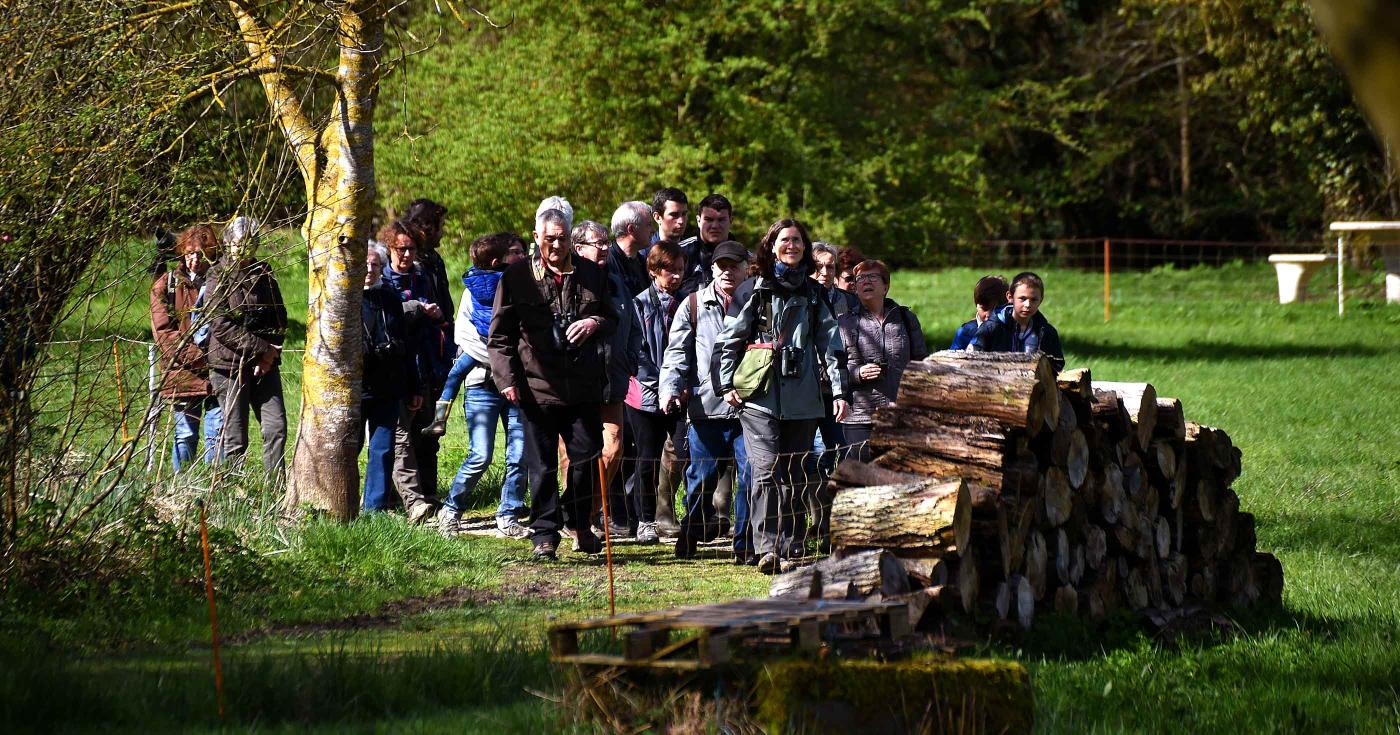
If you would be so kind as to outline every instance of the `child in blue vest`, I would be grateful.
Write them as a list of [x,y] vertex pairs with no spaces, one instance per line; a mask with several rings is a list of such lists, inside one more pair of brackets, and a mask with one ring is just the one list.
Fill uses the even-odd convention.
[[[466,317],[484,345],[488,337],[496,291],[503,271],[515,258],[511,255],[499,256],[500,248],[494,246],[490,237],[478,239],[472,246],[473,265],[463,274],[464,293],[458,319]],[[465,350],[461,350],[448,374],[442,393],[436,402],[432,422],[421,431],[425,434],[444,435],[451,407],[468,373],[478,364],[483,364]]]
[[985,322],[995,310],[1006,304],[1007,283],[1003,277],[990,275],[980,278],[974,288],[975,317],[959,327],[948,350],[958,351],[968,349],[971,345],[981,324]]
[[972,347],[975,351],[1032,353],[1040,351],[1050,358],[1056,372],[1063,369],[1065,362],[1058,332],[1039,310],[1044,296],[1044,284],[1041,278],[1033,272],[1024,272],[1014,276],[1007,294],[1010,303],[998,309],[978,328]]

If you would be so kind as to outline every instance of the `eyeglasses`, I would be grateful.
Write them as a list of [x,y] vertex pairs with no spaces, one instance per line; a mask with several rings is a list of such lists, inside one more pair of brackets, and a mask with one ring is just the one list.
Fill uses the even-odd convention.
[[601,241],[577,241],[573,244],[577,246],[583,246],[602,249],[608,247],[608,243]]
[[854,278],[855,282],[872,281],[882,281],[883,279],[880,273],[863,273]]
[[397,247],[391,248],[392,251],[401,255],[407,255],[416,252],[416,247],[410,246],[405,247]]

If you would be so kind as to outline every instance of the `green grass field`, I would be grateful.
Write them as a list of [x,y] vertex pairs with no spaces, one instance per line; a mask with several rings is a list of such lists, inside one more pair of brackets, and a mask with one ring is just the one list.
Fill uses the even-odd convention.
[[[1181,398],[1189,419],[1227,429],[1244,454],[1244,473],[1234,487],[1258,521],[1259,547],[1281,558],[1286,580],[1283,612],[1239,616],[1236,634],[1188,640],[1155,640],[1120,619],[1103,631],[1045,619],[1020,640],[982,641],[976,653],[1018,658],[1034,671],[1038,729],[1047,732],[1395,732],[1400,726],[1400,425],[1400,376],[1390,355],[1400,344],[1400,308],[1365,300],[1376,280],[1370,273],[1341,321],[1329,299],[1284,307],[1274,302],[1274,279],[1268,264],[1116,274],[1112,322],[1104,324],[1099,275],[1048,270],[1045,312],[1061,330],[1071,366],[1090,366],[1097,379],[1154,382],[1160,394]],[[215,563],[223,634],[243,641],[226,646],[228,720],[216,716],[198,552],[189,531],[151,531],[125,580],[104,588],[63,588],[39,598],[12,590],[0,607],[0,729],[292,729],[532,732],[567,729],[554,698],[563,679],[543,658],[544,629],[551,620],[593,616],[607,611],[606,572],[597,560],[567,553],[558,564],[532,565],[526,543],[478,537],[448,541],[391,517],[287,527],[273,522],[275,499],[256,486],[218,490]],[[646,609],[765,593],[767,579],[718,559],[677,563],[668,549],[618,549],[618,608]],[[981,271],[897,273],[892,296],[914,307],[934,344],[945,342],[967,317],[970,286]],[[144,313],[120,308],[139,287],[123,282],[107,304],[119,333],[140,339]],[[305,323],[296,303],[305,286],[293,252],[279,267],[296,323]],[[448,477],[465,451],[462,425],[454,415],[440,469]],[[392,601],[444,592],[441,606]],[[291,414],[297,370],[284,371]],[[123,365],[131,385],[140,386],[144,368]]]

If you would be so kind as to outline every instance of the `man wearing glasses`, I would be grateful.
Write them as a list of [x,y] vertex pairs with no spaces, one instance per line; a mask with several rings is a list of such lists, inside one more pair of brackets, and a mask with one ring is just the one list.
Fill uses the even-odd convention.
[[637,356],[642,346],[642,334],[632,295],[619,273],[610,268],[612,246],[607,237],[608,231],[599,223],[585,220],[573,229],[572,240],[575,253],[596,264],[607,273],[609,299],[618,316],[617,329],[607,343],[605,360],[607,376],[602,399],[602,460],[608,503],[609,518],[601,519],[598,527],[618,537],[631,537],[634,520],[630,516],[620,472],[624,434],[624,402],[631,377],[637,371]]
[[[502,397],[521,408],[526,433],[525,460],[531,495],[530,527],[535,558],[554,559],[563,529],[573,530],[576,550],[596,554],[603,546],[591,530],[589,516],[598,480],[598,462],[602,449],[601,401],[607,377],[603,349],[619,321],[609,298],[606,272],[573,251],[570,233],[572,218],[560,209],[547,209],[537,214],[534,233],[538,251],[532,258],[512,264],[503,274],[497,293],[487,346],[493,377]],[[558,450],[562,438],[569,461],[564,492],[560,496]]]

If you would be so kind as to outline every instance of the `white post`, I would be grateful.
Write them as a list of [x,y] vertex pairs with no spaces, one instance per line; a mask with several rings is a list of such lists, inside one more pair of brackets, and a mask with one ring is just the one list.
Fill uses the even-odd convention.
[[1344,268],[1344,235],[1339,235],[1337,243],[1337,280],[1338,314],[1341,319],[1344,315],[1344,282],[1343,278]]

